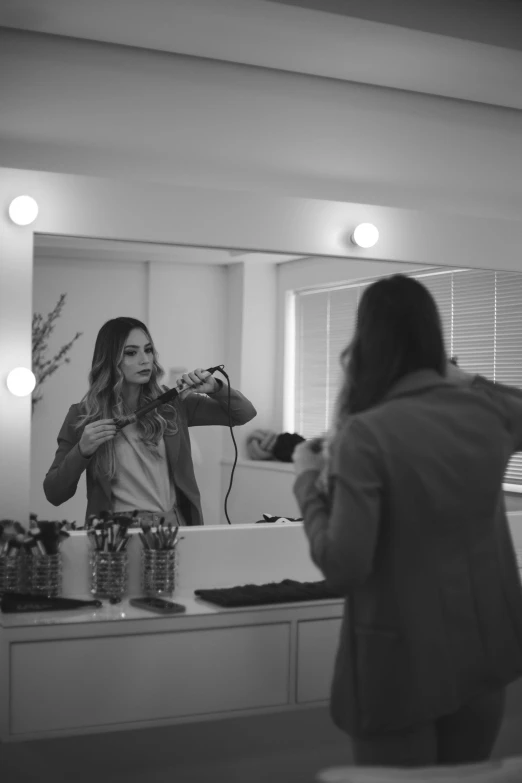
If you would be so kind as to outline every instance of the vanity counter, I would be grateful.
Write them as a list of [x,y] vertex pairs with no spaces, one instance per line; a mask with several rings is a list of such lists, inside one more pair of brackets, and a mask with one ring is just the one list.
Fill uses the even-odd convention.
[[[152,620],[167,622],[171,628],[179,625],[181,621],[188,618],[201,618],[227,614],[247,614],[268,612],[272,613],[279,610],[286,612],[306,608],[332,606],[343,606],[343,598],[290,602],[242,607],[223,607],[203,600],[191,593],[177,593],[169,599],[186,607],[186,612],[173,615],[163,615],[130,605],[129,598],[124,599],[118,604],[113,605],[104,600],[101,608],[93,608],[89,607],[57,611],[27,612],[8,614],[0,613],[0,625],[3,629],[48,626],[68,626],[76,624],[86,625],[114,623],[123,624],[133,621]],[[70,596],[90,601],[91,596]]]
[[[292,524],[197,528],[184,529],[180,547],[176,589],[172,599],[186,605],[185,614],[164,616],[130,606],[128,598],[113,606],[106,600],[100,609],[86,608],[56,612],[0,614],[0,740],[4,742],[77,735],[295,710],[327,705],[343,613],[343,599],[330,599],[246,607],[224,608],[195,597],[194,590],[276,582],[286,579],[314,582],[323,578],[309,558],[308,544],[301,523]],[[64,548],[64,596],[90,598],[87,538],[78,534],[68,539]],[[131,573],[128,596],[140,595],[139,572],[140,543],[136,536],[129,546]],[[510,519],[516,548],[522,545],[522,514]]]
[[4,615],[0,636],[0,739],[4,742],[86,734],[293,710],[326,705],[342,619],[342,600],[305,602],[245,608],[220,608],[186,595],[177,597],[187,608],[187,613],[166,617],[129,606],[128,600],[119,605],[105,605],[100,610]]
[[[104,599],[101,609],[87,607],[55,612],[0,614],[0,738],[3,742],[76,735],[291,710],[327,704],[332,670],[343,610],[342,598],[246,607],[221,607],[195,597],[194,590],[276,582],[288,579],[305,582],[322,581],[322,575],[311,562],[302,524],[239,526],[182,529],[176,583],[172,599],[187,606],[184,614],[164,616],[131,606],[128,597],[140,595],[140,539],[135,535],[129,545],[129,587],[127,597],[114,606]],[[68,538],[63,549],[63,596],[90,599],[89,556],[86,536],[78,533]]]

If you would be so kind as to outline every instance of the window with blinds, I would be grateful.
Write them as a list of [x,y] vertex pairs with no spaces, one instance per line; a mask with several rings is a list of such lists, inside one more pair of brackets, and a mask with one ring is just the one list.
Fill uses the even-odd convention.
[[[447,352],[451,356],[457,356],[460,365],[465,371],[483,375],[498,382],[522,388],[522,273],[461,269],[438,269],[411,274],[428,288],[437,303],[442,321]],[[295,292],[295,360],[294,425],[297,432],[307,438],[319,435],[328,428],[341,379],[339,355],[352,338],[358,305],[363,291],[374,279],[326,288]],[[506,488],[522,491],[522,454],[513,456],[505,475]]]

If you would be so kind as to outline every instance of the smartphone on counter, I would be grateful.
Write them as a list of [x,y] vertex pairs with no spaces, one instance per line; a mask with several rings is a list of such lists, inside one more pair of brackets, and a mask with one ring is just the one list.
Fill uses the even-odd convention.
[[160,614],[167,615],[182,613],[186,611],[186,606],[171,601],[156,597],[141,597],[139,598],[133,598],[129,600],[130,605]]

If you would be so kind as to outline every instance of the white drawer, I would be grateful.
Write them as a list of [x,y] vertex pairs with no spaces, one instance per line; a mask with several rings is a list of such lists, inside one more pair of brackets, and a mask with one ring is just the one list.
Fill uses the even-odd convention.
[[296,699],[298,703],[303,703],[328,700],[330,695],[330,689],[342,621],[341,618],[305,621],[298,622],[298,649],[297,672],[297,686]]
[[285,705],[289,700],[290,623],[271,624],[179,632],[18,643],[11,644],[11,734],[20,734],[166,719],[184,716]]

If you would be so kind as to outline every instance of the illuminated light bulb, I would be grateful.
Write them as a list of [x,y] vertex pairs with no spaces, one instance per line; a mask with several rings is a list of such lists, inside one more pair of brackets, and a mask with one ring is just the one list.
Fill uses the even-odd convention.
[[25,195],[14,198],[9,207],[9,216],[14,223],[21,226],[25,226],[31,224],[36,218],[38,214],[38,205],[33,197]]
[[369,248],[374,246],[377,242],[379,238],[379,233],[377,228],[371,223],[362,223],[357,226],[354,231],[351,238],[353,243],[363,248]]
[[28,396],[34,390],[36,383],[35,377],[32,371],[23,367],[18,367],[9,372],[7,379],[7,387],[12,394],[18,397]]

